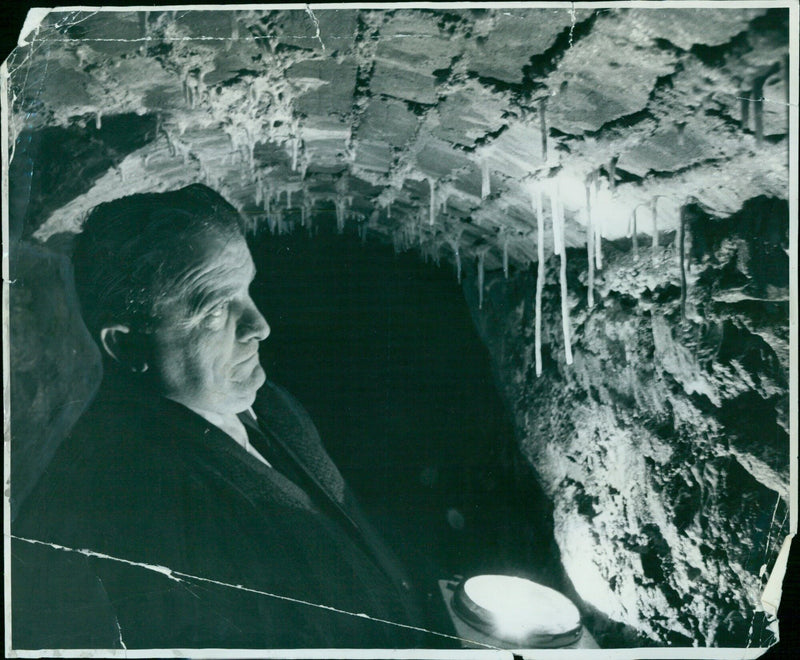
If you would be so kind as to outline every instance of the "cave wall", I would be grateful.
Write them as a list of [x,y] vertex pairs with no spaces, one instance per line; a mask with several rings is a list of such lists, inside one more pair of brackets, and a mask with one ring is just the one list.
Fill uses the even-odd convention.
[[479,306],[474,274],[464,285],[477,327],[490,350],[496,379],[514,418],[520,442],[554,508],[555,535],[564,567],[589,614],[601,614],[596,634],[653,643],[734,646],[767,646],[778,629],[763,612],[759,598],[787,529],[789,489],[788,460],[788,204],[764,197],[748,201],[740,212],[727,218],[703,218],[704,233],[692,234],[685,319],[681,317],[679,264],[674,241],[632,254],[630,241],[606,244],[605,266],[597,275],[594,307],[587,307],[585,250],[567,250],[567,272],[574,364],[565,363],[557,257],[548,259],[542,305],[542,376],[536,377],[534,366],[534,270],[521,270],[506,280],[500,272],[487,275],[482,310]]
[[10,435],[13,439],[13,476],[10,494],[12,516],[16,514],[16,505],[28,495],[68,431],[78,419],[96,392],[102,375],[101,355],[82,320],[72,275],[72,265],[67,257],[39,246],[20,242],[15,245],[10,266],[12,289],[8,299],[9,309],[9,333],[13,340],[9,345],[10,405],[15,414],[9,416]]

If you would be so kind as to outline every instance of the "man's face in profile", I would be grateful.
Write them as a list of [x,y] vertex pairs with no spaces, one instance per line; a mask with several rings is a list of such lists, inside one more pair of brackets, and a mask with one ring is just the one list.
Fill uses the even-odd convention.
[[255,268],[245,240],[241,235],[219,236],[205,235],[186,248],[198,252],[198,259],[183,270],[176,284],[176,291],[166,291],[166,300],[159,305],[158,321],[151,336],[154,355],[154,373],[163,395],[194,409],[220,414],[236,414],[252,406],[257,391],[265,381],[265,374],[259,362],[258,343],[268,336],[270,328],[249,295],[249,287],[255,275]]

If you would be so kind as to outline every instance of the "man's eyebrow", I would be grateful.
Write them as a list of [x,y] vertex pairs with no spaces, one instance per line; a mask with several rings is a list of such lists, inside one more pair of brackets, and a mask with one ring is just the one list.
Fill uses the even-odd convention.
[[216,303],[225,299],[232,295],[236,292],[236,288],[232,286],[226,287],[201,287],[188,293],[187,299],[191,315],[197,314],[211,307]]

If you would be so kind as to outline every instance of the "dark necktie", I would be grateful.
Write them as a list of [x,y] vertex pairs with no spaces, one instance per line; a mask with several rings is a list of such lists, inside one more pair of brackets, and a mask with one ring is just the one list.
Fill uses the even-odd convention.
[[[307,483],[308,479],[304,477],[300,469],[296,464],[269,435],[263,432],[258,422],[245,412],[237,415],[245,426],[250,443],[272,466],[276,470],[303,490],[310,496],[315,494],[308,492]],[[315,496],[311,499],[316,501]]]

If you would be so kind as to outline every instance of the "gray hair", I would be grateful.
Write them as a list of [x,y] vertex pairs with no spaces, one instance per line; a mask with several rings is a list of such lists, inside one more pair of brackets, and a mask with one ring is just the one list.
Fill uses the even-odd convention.
[[201,184],[194,184],[176,191],[132,195],[99,205],[93,209],[76,239],[73,260],[76,287],[85,323],[95,340],[103,327],[110,324],[125,324],[138,331],[147,331],[155,317],[159,303],[174,296],[176,284],[181,272],[200,258],[198,238],[209,235],[223,237],[244,236],[243,221],[240,215],[221,195]]

